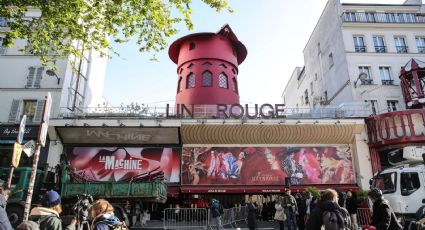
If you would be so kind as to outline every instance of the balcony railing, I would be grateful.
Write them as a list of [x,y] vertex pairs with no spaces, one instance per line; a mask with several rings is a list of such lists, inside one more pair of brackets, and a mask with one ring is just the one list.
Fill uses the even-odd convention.
[[420,24],[425,23],[425,15],[420,14],[408,13],[386,13],[366,12],[368,13],[360,12],[344,12],[342,15],[342,21],[350,23],[388,23],[411,24]]
[[378,53],[383,53],[388,52],[386,50],[386,46],[375,46],[375,51]]
[[[154,119],[158,118],[165,119],[191,119],[192,117],[186,113],[182,113],[180,108],[180,114],[176,114],[177,108],[169,107],[167,112],[167,107],[158,107],[141,106],[137,107],[88,107],[84,108],[80,111],[71,111],[66,108],[61,108],[61,111],[56,119],[75,119],[79,118],[94,119],[111,119],[115,118],[142,119]],[[370,114],[370,109],[368,104],[364,103],[347,103],[336,107],[331,106],[316,108],[286,108],[282,111],[279,110],[278,115],[283,116],[288,119],[320,119],[368,117]],[[217,105],[194,105],[193,118],[220,119],[224,117],[217,113]],[[248,110],[250,117],[244,114],[240,119],[262,119],[261,115],[254,116],[256,110],[254,105],[249,105]],[[262,110],[262,114],[277,113],[268,107],[264,107]],[[240,113],[240,111],[231,110],[235,113]],[[260,105],[256,108],[260,111]],[[225,111],[229,114],[229,109]],[[190,109],[192,106],[186,106]],[[245,106],[242,107],[246,110]]]
[[355,52],[366,52],[366,46],[355,46]]
[[394,80],[382,80],[382,85],[394,85]]
[[425,53],[425,46],[418,46],[418,52],[421,53]]
[[361,84],[364,85],[372,85],[373,84],[373,80],[371,79],[364,79],[366,80],[361,80]]
[[396,46],[396,49],[397,53],[408,53],[408,47],[406,46]]

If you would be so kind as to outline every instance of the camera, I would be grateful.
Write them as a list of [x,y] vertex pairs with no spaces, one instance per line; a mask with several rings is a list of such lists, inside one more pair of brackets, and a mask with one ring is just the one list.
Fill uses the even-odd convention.
[[89,210],[91,207],[92,202],[93,204],[93,197],[88,194],[84,194],[80,196],[77,196],[78,200],[75,204],[73,208],[73,211],[77,220],[77,230],[90,230]]

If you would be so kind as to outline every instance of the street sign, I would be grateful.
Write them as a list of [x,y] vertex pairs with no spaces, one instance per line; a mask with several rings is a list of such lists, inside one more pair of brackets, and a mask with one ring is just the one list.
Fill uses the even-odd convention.
[[41,126],[38,140],[42,147],[46,146],[45,145],[47,135],[48,125],[47,123],[42,123]]
[[21,155],[22,149],[22,145],[18,144],[20,143],[15,143],[14,146],[14,148],[12,160],[12,166],[16,168],[17,167],[18,167]]
[[25,132],[26,116],[27,115],[23,115],[23,116],[20,123],[17,139],[17,142],[20,144],[22,144],[23,138]]
[[35,144],[36,144],[34,140],[31,140],[29,141],[23,145],[23,150],[26,154],[29,158],[30,157],[34,154],[35,150]]
[[46,123],[48,126],[50,116],[50,112],[52,103],[52,100],[50,92],[48,92],[48,95],[44,98],[46,99],[44,108],[44,112],[42,120],[42,122]]

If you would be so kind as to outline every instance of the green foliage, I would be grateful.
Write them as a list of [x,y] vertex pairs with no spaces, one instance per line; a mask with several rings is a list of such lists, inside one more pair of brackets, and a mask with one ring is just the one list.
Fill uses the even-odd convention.
[[365,190],[361,189],[356,193],[357,195],[357,200],[359,203],[364,202],[366,202],[368,199],[368,190]]
[[[0,0],[0,17],[7,19],[9,29],[4,30],[2,40],[4,46],[13,46],[15,39],[24,39],[28,41],[24,51],[40,57],[43,65],[55,66],[57,57],[63,57],[74,56],[82,59],[82,50],[96,50],[103,56],[108,56],[108,50],[116,54],[109,42],[109,38],[119,43],[128,42],[132,37],[137,36],[137,42],[140,52],[158,51],[168,47],[165,38],[173,35],[177,32],[175,25],[183,20],[188,29],[193,29],[191,18],[192,9],[190,7],[192,0]],[[223,9],[232,12],[226,0],[201,0],[206,4],[213,8],[218,12]],[[76,46],[77,42],[84,45]]]
[[320,200],[321,197],[321,193],[319,189],[315,187],[307,187],[309,188],[305,189],[305,193],[308,192],[311,194],[312,194],[312,196],[319,200]]

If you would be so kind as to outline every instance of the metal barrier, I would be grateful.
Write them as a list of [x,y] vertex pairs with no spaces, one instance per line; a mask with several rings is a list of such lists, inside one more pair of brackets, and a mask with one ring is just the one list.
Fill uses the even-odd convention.
[[371,212],[369,208],[358,208],[357,211],[357,217],[358,225],[361,226],[368,226],[370,224],[371,220]]
[[[216,224],[212,217],[210,209],[198,208],[168,208],[164,210],[164,229],[187,229],[194,228],[198,229],[217,228]],[[247,206],[242,206],[223,210],[224,212],[221,216],[221,221],[223,226],[229,225],[232,227],[236,227],[237,222],[242,221],[246,221],[248,213]]]
[[185,229],[194,228],[201,229],[207,229],[209,222],[209,218],[210,214],[208,209],[200,208],[168,208],[164,210],[164,229],[180,229],[178,228]]

